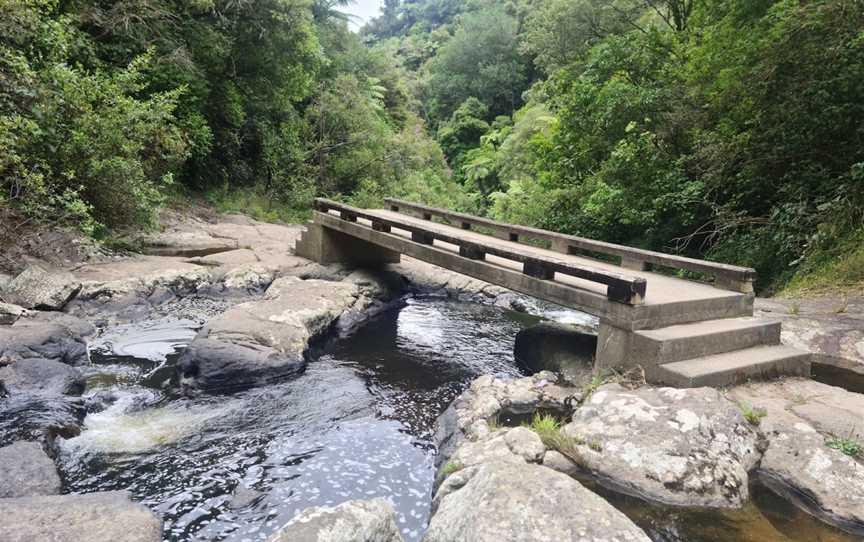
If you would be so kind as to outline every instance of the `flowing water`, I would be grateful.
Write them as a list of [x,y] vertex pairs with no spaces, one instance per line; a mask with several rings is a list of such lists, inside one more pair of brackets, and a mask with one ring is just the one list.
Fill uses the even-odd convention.
[[[108,329],[90,349],[94,364],[88,371],[88,403],[91,409],[81,435],[63,443],[61,459],[69,490],[76,492],[124,489],[164,517],[166,540],[261,540],[308,506],[337,504],[346,500],[382,497],[394,504],[400,526],[407,540],[419,540],[428,519],[434,471],[433,423],[438,414],[478,375],[520,376],[512,358],[516,331],[538,319],[497,308],[433,298],[410,299],[405,307],[380,315],[350,337],[327,347],[302,376],[292,381],[229,396],[188,398],[172,396],[165,385],[173,361],[201,324],[201,320],[170,318]],[[807,518],[796,517],[798,531],[810,538],[787,536],[773,526],[770,515],[752,511],[734,518],[704,512],[699,515],[653,507],[613,494],[603,494],[649,532],[654,540],[665,542],[819,541],[836,542],[850,540]],[[546,316],[589,324],[583,315],[566,311],[547,311]],[[771,533],[757,539],[740,533]],[[769,502],[768,510],[780,510]]]

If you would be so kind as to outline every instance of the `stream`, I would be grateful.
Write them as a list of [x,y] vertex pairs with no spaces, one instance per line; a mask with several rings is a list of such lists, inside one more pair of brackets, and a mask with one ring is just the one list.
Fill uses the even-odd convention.
[[[434,473],[433,421],[475,377],[486,373],[509,378],[521,376],[512,358],[515,333],[538,318],[493,307],[429,297],[408,299],[404,307],[383,313],[349,336],[327,346],[300,377],[291,381],[228,396],[176,397],[168,393],[164,384],[171,364],[204,321],[174,317],[107,329],[91,346],[92,366],[88,367],[86,395],[90,409],[82,435],[62,442],[60,459],[67,489],[74,493],[125,489],[164,518],[166,541],[215,540],[262,541],[304,508],[356,499],[385,498],[394,505],[401,530],[408,541],[420,540],[428,520]],[[640,504],[620,496],[603,494],[660,542],[804,541],[843,542],[851,540],[801,513],[785,512],[779,521],[770,515],[783,505],[767,499],[764,514],[755,506],[732,518],[702,511],[699,516]],[[584,321],[584,315],[568,311],[547,311],[544,315],[559,320]],[[792,528],[774,527],[785,520]]]

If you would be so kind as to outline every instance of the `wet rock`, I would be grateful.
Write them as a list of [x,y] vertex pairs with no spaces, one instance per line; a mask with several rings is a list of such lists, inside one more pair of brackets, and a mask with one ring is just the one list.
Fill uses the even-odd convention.
[[26,309],[17,305],[0,302],[0,325],[13,325],[18,319],[26,314]]
[[6,287],[5,291],[14,302],[28,309],[61,310],[81,289],[82,285],[71,273],[51,270],[39,265],[31,265],[20,274]]
[[850,392],[806,379],[790,379],[782,381],[749,384],[730,390],[730,396],[753,409],[760,409],[765,414],[759,424],[769,440],[769,446],[758,468],[759,479],[775,492],[822,520],[858,536],[864,536],[864,466],[857,460],[828,445],[839,446],[840,442],[864,443],[864,395]]
[[200,332],[178,363],[178,374],[186,387],[209,391],[223,391],[228,383],[236,390],[296,374],[302,370],[305,356],[311,342],[321,338],[338,324],[340,318],[349,313],[360,313],[371,306],[375,299],[364,294],[364,288],[354,283],[311,280],[304,281],[294,277],[283,277],[273,282],[262,299],[237,305],[210,321]]
[[39,358],[28,358],[17,360],[5,365],[0,364],[0,378],[8,392],[12,394],[23,393],[31,393],[47,395],[79,395],[84,391],[85,379],[79,370],[74,367],[57,361]]
[[393,270],[402,275],[416,290],[424,292],[436,291],[455,298],[476,299],[484,299],[493,303],[498,296],[513,296],[512,292],[503,288],[442,268],[409,257],[403,256],[401,263],[391,266]]
[[42,442],[51,447],[56,437],[71,438],[80,434],[81,424],[85,415],[84,402],[79,398],[60,396],[21,394],[11,394],[0,401],[0,447],[19,440],[36,441]]
[[233,269],[240,266],[259,263],[259,260],[254,251],[246,248],[238,249],[190,259],[190,263],[194,263],[200,265],[222,267]]
[[162,521],[143,505],[132,502],[127,491],[77,495],[48,496],[0,499],[0,517],[4,518],[2,529],[3,540],[7,542],[30,542],[38,540],[57,542],[79,542],[85,540],[89,542],[160,542],[162,538]]
[[59,324],[17,325],[10,327],[0,327],[0,359],[16,360],[36,358],[46,359],[71,365],[80,365],[88,362],[88,355],[86,343],[82,337],[73,333],[67,328]]
[[575,326],[551,322],[544,322],[520,331],[516,336],[514,354],[518,365],[530,373],[534,373],[546,370],[559,373],[569,382],[578,383],[590,378],[597,342],[597,335]]
[[197,390],[209,393],[230,393],[254,387],[277,382],[302,373],[306,365],[301,352],[284,353],[274,348],[256,343],[253,338],[248,341],[226,341],[200,338],[193,341],[183,353],[177,362],[177,373],[181,385],[189,391]]
[[614,383],[599,388],[573,415],[573,421],[562,429],[564,434],[587,443],[578,447],[581,465],[607,487],[645,499],[673,505],[715,507],[741,507],[748,499],[749,472],[757,465],[766,444],[762,435],[744,418],[739,407],[712,388],[680,389],[647,387],[630,391]]
[[516,541],[549,542],[567,540],[606,542],[648,542],[649,538],[625,516],[572,478],[547,468],[535,465],[492,462],[464,469],[450,476],[437,492],[433,505],[434,512],[423,542],[501,542]]
[[233,494],[228,504],[231,509],[236,510],[248,507],[260,499],[264,494],[261,492],[246,487],[242,485],[238,485]]
[[0,448],[0,499],[50,495],[60,494],[61,482],[55,464],[38,443],[19,441],[11,445]]
[[469,388],[458,397],[436,421],[435,432],[435,442],[439,451],[436,461],[440,467],[446,462],[464,440],[477,441],[490,433],[489,421],[495,422],[499,416],[506,414],[530,414],[541,408],[564,413],[569,412],[581,396],[578,390],[560,385],[555,374],[547,372],[542,372],[529,377],[510,380],[498,379],[488,375],[482,376],[474,380]]
[[335,507],[315,507],[307,509],[269,538],[269,542],[401,542],[403,539],[397,527],[395,513],[391,505],[382,498],[366,501],[358,500],[345,502]]

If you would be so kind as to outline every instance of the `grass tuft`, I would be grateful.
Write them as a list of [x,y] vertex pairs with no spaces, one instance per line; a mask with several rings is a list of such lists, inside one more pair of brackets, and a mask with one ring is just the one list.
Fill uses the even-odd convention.
[[761,424],[761,420],[767,415],[766,409],[754,406],[746,402],[742,402],[738,404],[744,417],[751,425],[758,426]]
[[596,441],[588,441],[580,436],[572,437],[564,434],[561,430],[561,422],[556,418],[549,414],[536,414],[528,427],[536,433],[547,448],[557,451],[580,465],[582,464],[582,457],[577,446],[584,445],[597,452],[603,450]]
[[850,435],[848,437],[843,437],[831,436],[827,438],[825,443],[828,448],[835,449],[848,456],[854,458],[861,458],[864,453],[864,446]]

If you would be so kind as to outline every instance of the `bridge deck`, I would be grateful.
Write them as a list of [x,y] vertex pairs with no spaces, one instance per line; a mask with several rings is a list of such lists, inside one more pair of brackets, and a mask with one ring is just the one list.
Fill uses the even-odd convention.
[[360,209],[320,198],[312,221],[327,229],[361,240],[356,244],[348,239],[327,244],[337,259],[307,249],[303,240],[298,245],[301,253],[319,261],[345,261],[338,253],[345,250],[353,251],[352,259],[373,255],[377,246],[392,254],[405,254],[448,269],[564,306],[584,311],[622,329],[649,329],[684,323],[752,315],[753,295],[652,272],[627,269],[610,263],[499,238],[461,227],[447,225],[389,210]]
[[[392,211],[374,209],[365,212],[382,218],[414,224],[420,228],[469,241],[474,243],[523,253],[543,260],[568,262],[575,265],[594,268],[614,274],[643,278],[647,280],[646,294],[643,302],[647,305],[660,305],[685,301],[697,301],[740,296],[737,292],[719,289],[709,285],[650,272],[624,269],[616,265],[589,258],[565,254],[542,248],[497,238],[487,235],[405,215]],[[605,295],[607,287],[599,283],[556,273],[555,280],[581,289]],[[492,264],[510,269],[520,270],[521,266],[517,262],[487,254],[486,261]],[[459,254],[459,246],[435,240],[435,246],[454,253]],[[410,239],[412,234],[404,230],[398,230],[394,227],[392,232]]]
[[[643,303],[647,305],[660,305],[684,302],[694,302],[725,298],[740,297],[739,293],[717,288],[710,285],[681,279],[648,271],[625,270],[616,265],[593,259],[572,255],[566,255],[554,251],[520,243],[499,239],[479,233],[425,220],[386,210],[365,210],[366,213],[385,219],[410,223],[427,230],[471,241],[480,245],[494,246],[551,261],[557,260],[619,274],[623,272],[630,276],[647,279],[647,287]],[[599,283],[556,273],[556,281],[605,296],[608,287]],[[488,254],[485,262],[498,266],[515,270],[521,270],[520,263]],[[433,246],[458,254],[459,246],[436,240]],[[393,227],[391,233],[411,239],[410,232]],[[372,222],[360,218],[366,225]]]

